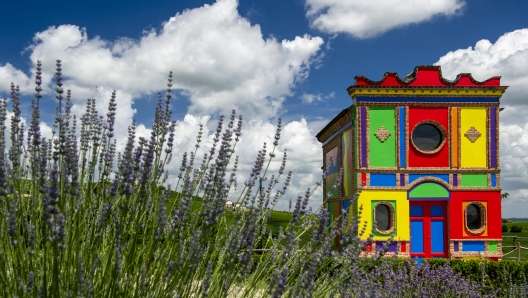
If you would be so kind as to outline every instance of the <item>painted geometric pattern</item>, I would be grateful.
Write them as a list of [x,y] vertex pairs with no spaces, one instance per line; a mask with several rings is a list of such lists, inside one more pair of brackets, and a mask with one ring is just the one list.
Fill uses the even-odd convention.
[[342,161],[344,170],[342,183],[343,187],[343,192],[346,197],[352,194],[352,187],[353,189],[352,180],[354,168],[353,159],[353,153],[352,151],[353,147],[352,142],[351,136],[352,138],[352,130],[350,129],[343,133],[342,138]]
[[380,126],[377,131],[374,133],[377,138],[382,142],[384,142],[388,139],[391,134],[389,130],[387,130],[384,126]]
[[476,128],[472,126],[465,134],[466,137],[473,143],[482,135]]
[[333,187],[336,185],[338,173],[338,149],[339,148],[335,147],[326,153],[325,161],[326,171],[327,171],[326,175],[326,194],[329,194],[329,198],[338,198],[338,189]]

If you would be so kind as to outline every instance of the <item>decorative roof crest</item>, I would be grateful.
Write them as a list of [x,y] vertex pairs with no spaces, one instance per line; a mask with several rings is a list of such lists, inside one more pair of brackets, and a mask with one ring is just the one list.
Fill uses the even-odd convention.
[[470,73],[461,73],[452,81],[443,78],[440,66],[417,66],[412,73],[403,78],[399,78],[398,74],[394,72],[386,72],[383,78],[379,81],[373,81],[363,76],[355,76],[355,85],[350,87],[368,86],[385,87],[412,87],[416,86],[427,87],[489,87],[500,86],[500,76],[495,76],[481,82],[474,79]]

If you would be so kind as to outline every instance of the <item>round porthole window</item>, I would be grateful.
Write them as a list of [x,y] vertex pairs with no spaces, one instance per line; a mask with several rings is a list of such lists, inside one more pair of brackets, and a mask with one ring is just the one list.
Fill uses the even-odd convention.
[[478,202],[474,202],[467,205],[465,209],[465,213],[466,227],[470,232],[475,233],[480,233],[484,231],[485,227],[485,219],[486,213],[485,206]]
[[445,138],[446,134],[444,128],[440,124],[430,121],[432,122],[423,122],[416,125],[412,132],[411,139],[413,144],[416,149],[423,153],[436,153],[441,149],[445,142]]
[[394,208],[390,203],[382,202],[376,205],[374,209],[375,212],[374,217],[376,230],[381,233],[387,234],[393,231],[394,227]]

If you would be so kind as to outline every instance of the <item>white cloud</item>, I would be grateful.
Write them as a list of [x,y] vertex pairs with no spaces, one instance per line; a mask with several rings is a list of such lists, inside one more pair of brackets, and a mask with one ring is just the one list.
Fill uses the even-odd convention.
[[[109,42],[98,37],[88,38],[88,29],[72,25],[60,25],[35,34],[34,43],[28,50],[32,64],[39,60],[43,62],[43,94],[47,97],[53,96],[53,76],[55,72],[55,59],[61,59],[64,79],[64,89],[72,89],[73,113],[79,117],[86,111],[86,98],[97,98],[97,111],[105,118],[112,90],[116,90],[117,114],[115,128],[117,151],[122,151],[125,145],[128,127],[138,111],[133,108],[134,100],[166,88],[166,79],[169,71],[173,70],[173,89],[178,89],[189,96],[190,105],[184,119],[177,123],[173,160],[168,169],[170,174],[169,181],[173,186],[178,173],[183,153],[194,151],[199,124],[203,124],[202,146],[198,150],[196,166],[212,144],[217,121],[211,118],[211,114],[218,113],[230,115],[232,108],[244,115],[245,120],[241,139],[236,152],[240,157],[238,177],[239,188],[247,178],[263,142],[267,142],[269,151],[274,140],[275,127],[268,119],[277,117],[281,110],[284,99],[293,95],[296,84],[308,76],[310,68],[318,61],[323,40],[319,37],[298,36],[292,40],[279,41],[273,38],[264,38],[259,25],[251,24],[237,12],[237,0],[219,0],[214,4],[183,11],[166,21],[159,31],[147,31],[138,41],[126,37]],[[284,149],[288,148],[288,162],[285,171],[294,170],[294,178],[286,195],[287,199],[302,195],[307,187],[313,187],[318,179],[322,162],[321,146],[314,137],[316,132],[309,129],[313,124],[302,119],[283,124],[283,138],[270,165],[270,173],[277,173]],[[31,76],[7,64],[0,67],[0,81],[19,83],[24,94],[34,94],[33,80],[36,69],[31,69]],[[137,125],[136,135],[150,138],[149,123]],[[311,206],[316,207],[322,203],[320,191],[312,197]],[[43,135],[51,135],[51,128],[42,122]],[[287,200],[279,203],[279,208],[287,209]],[[0,86],[0,92],[9,91],[9,86]],[[154,109],[140,113],[154,113]]]
[[319,93],[315,94],[303,93],[301,96],[303,103],[307,103],[310,104],[315,102],[319,102],[332,98],[334,98],[335,94],[335,92],[331,92],[331,93],[325,96]]
[[508,192],[511,196],[503,201],[503,215],[509,217],[526,217],[528,209],[518,206],[525,205],[528,198],[528,133],[528,101],[525,96],[528,92],[528,29],[522,29],[503,34],[494,44],[485,39],[478,41],[474,47],[452,51],[443,56],[434,64],[442,66],[443,76],[449,79],[454,79],[458,73],[471,73],[476,80],[485,80],[493,76],[502,76],[501,85],[509,86],[501,101],[501,105],[506,108],[500,115],[500,125],[501,185],[502,190]]
[[327,33],[345,33],[358,38],[366,38],[375,36],[386,32],[395,28],[431,20],[433,17],[442,15],[449,16],[455,15],[461,11],[465,4],[464,0],[431,0],[427,1],[419,0],[371,0],[367,1],[357,0],[306,0],[307,11],[306,15],[310,21],[311,27]]
[[[103,40],[97,36],[89,38],[87,29],[72,25],[60,25],[35,34],[34,43],[28,49],[32,63],[40,60],[43,64],[44,93],[52,91],[51,81],[55,70],[55,59],[61,59],[66,89],[72,89],[74,103],[79,103],[96,94],[96,87],[122,90],[133,98],[165,89],[168,72],[173,71],[173,89],[180,89],[191,98],[189,112],[196,115],[206,115],[216,113],[229,114],[233,108],[251,118],[258,117],[263,119],[277,115],[285,98],[292,95],[295,85],[307,77],[311,64],[317,61],[323,41],[321,37],[298,36],[291,40],[278,41],[272,37],[264,39],[259,24],[252,24],[237,12],[237,0],[219,0],[215,3],[178,13],[163,24],[162,29],[148,31],[138,40],[123,38],[113,41]],[[34,92],[27,75],[8,64],[0,67],[0,80],[5,81],[19,81],[23,92],[30,93]],[[10,87],[2,86],[0,91]]]
[[470,72],[478,80],[484,80],[492,76],[502,76],[501,84],[510,86],[502,99],[502,103],[508,105],[524,105],[528,104],[525,96],[528,83],[528,29],[521,29],[511,32],[505,33],[493,44],[488,40],[484,39],[477,42],[474,47],[452,51],[440,58],[436,64],[442,66],[442,72],[445,77],[452,79],[458,74],[464,72]]
[[31,81],[29,77],[22,71],[17,69],[9,63],[7,63],[3,66],[0,65],[0,82],[3,82],[0,85],[0,92],[10,92],[10,83],[14,83],[16,85],[20,86],[21,89],[25,91],[29,91],[33,85],[31,85]]

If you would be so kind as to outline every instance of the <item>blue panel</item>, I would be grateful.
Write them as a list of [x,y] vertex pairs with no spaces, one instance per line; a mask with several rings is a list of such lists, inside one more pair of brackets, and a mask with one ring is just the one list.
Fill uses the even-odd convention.
[[416,263],[417,266],[420,266],[422,262],[422,257],[416,257],[414,258],[413,258]]
[[410,206],[410,216],[423,216],[423,206]]
[[342,206],[341,206],[342,208],[340,209],[343,209],[347,211],[348,212],[349,212],[350,204],[351,206],[351,201],[349,200],[346,200],[342,201]]
[[[346,224],[350,224],[352,221],[352,211],[350,210],[351,202],[350,200],[344,200],[346,201],[341,201],[341,210],[345,210],[345,211],[347,215],[346,219],[348,219],[348,223]],[[344,212],[343,215],[344,216],[345,216]],[[344,217],[343,219],[345,219]]]
[[400,117],[400,124],[399,128],[400,138],[400,166],[402,167],[406,167],[406,136],[405,132],[406,122],[405,107],[400,107],[399,113]]
[[482,97],[376,97],[358,96],[356,98],[356,102],[499,102],[499,97],[488,97],[490,98]]
[[496,187],[496,174],[491,174],[491,185],[492,187]]
[[444,224],[443,220],[432,220],[430,224],[431,224],[431,252],[433,253],[437,253],[444,252]]
[[409,183],[411,183],[423,177],[434,177],[442,180],[446,182],[447,183],[449,183],[449,175],[447,174],[409,174]]
[[430,216],[444,216],[444,207],[442,206],[431,206],[430,211]]
[[482,252],[485,250],[484,241],[463,241],[462,244],[462,251],[465,252]]
[[410,225],[411,235],[410,247],[412,253],[420,253],[424,252],[424,248],[423,221],[419,220],[411,220],[411,227]]
[[393,187],[396,186],[396,174],[370,174],[370,186],[389,186]]

